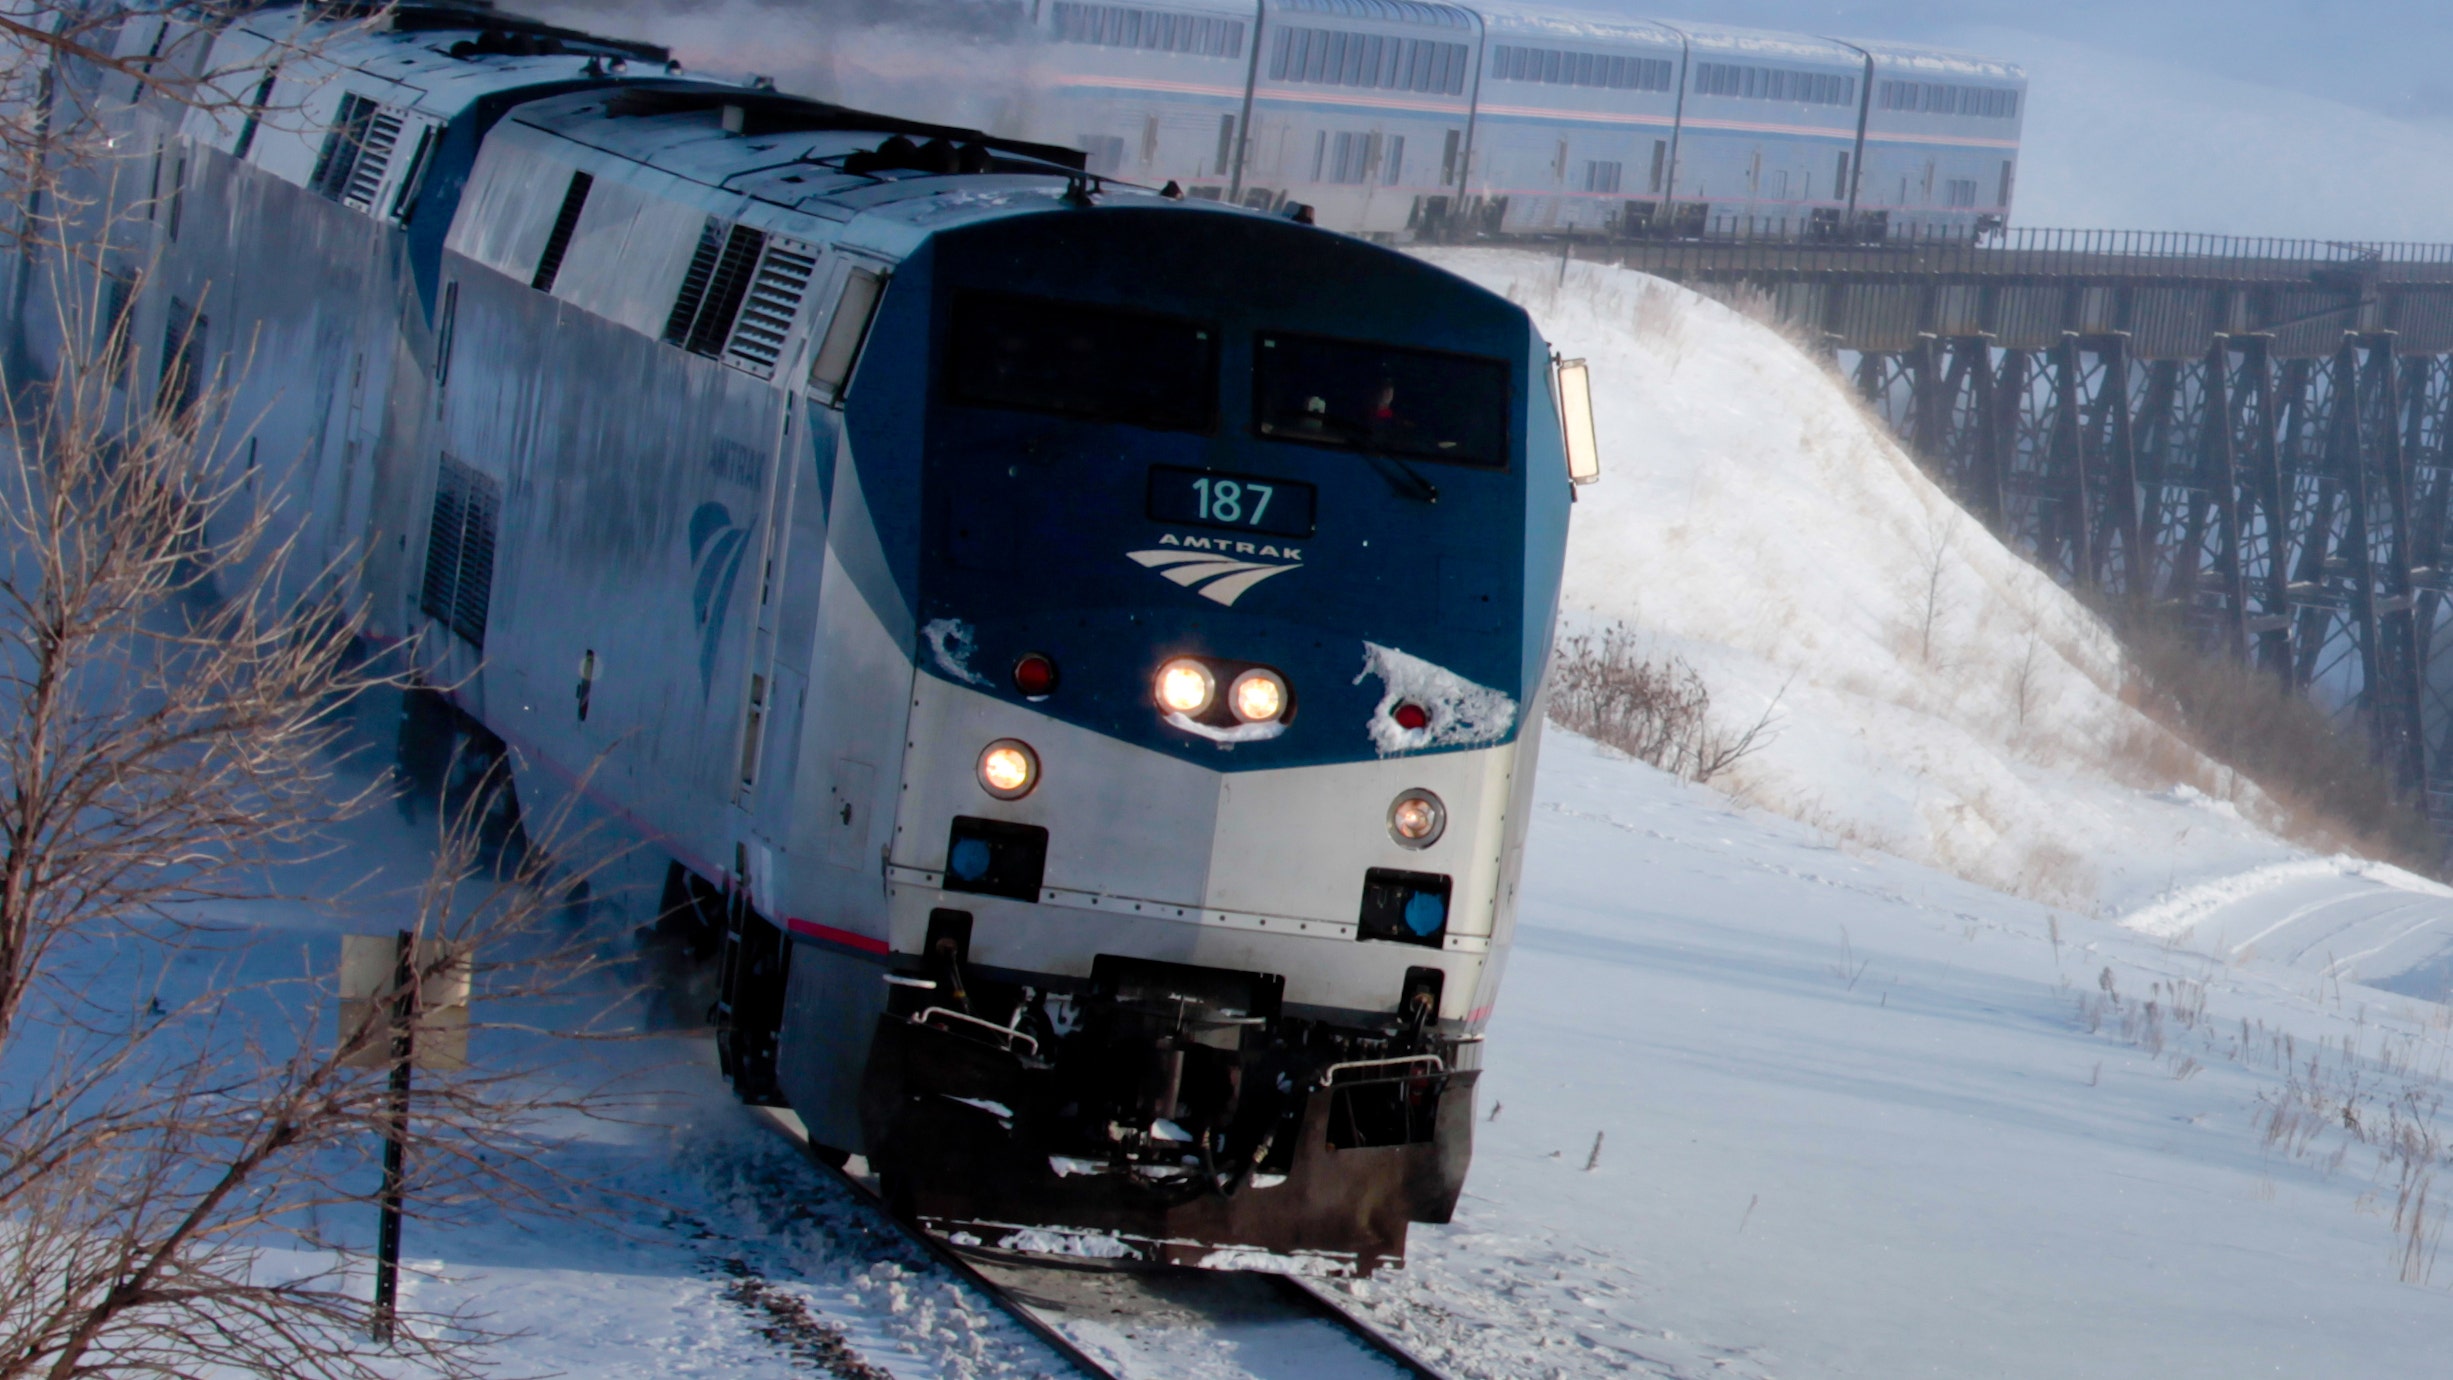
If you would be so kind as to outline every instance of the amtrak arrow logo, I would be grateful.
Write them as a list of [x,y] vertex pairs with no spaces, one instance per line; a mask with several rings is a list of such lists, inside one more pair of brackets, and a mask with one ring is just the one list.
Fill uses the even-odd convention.
[[1301,568],[1301,550],[1221,538],[1189,537],[1180,539],[1171,534],[1161,538],[1161,548],[1127,552],[1128,558],[1223,606],[1232,606],[1247,591],[1273,576]]

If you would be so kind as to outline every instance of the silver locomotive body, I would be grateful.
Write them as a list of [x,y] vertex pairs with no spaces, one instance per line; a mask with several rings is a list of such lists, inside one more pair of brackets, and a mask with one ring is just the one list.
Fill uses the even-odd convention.
[[720,953],[719,1058],[744,1098],[792,1105],[820,1146],[867,1156],[898,1205],[959,1240],[1116,1257],[1365,1270],[1400,1259],[1408,1221],[1445,1219],[1463,1182],[1478,1048],[1509,937],[1568,505],[1551,355],[1519,309],[1424,264],[1279,217],[1098,186],[1069,154],[666,74],[656,51],[449,7],[405,7],[380,32],[340,34],[282,9],[200,38],[133,20],[121,44],[262,73],[258,104],[291,119],[168,117],[106,84],[128,157],[94,174],[78,250],[24,278],[28,348],[64,368],[84,333],[136,342],[116,363],[129,408],[166,405],[210,384],[245,434],[218,457],[279,500],[307,572],[322,571],[510,763],[526,809],[573,801],[668,859],[656,925],[699,930]]

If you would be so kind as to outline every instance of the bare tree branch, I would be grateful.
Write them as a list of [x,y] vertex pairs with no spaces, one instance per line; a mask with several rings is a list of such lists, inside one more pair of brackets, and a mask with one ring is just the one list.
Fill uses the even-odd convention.
[[[216,458],[232,453],[227,381],[203,380],[174,406],[130,405],[114,395],[115,335],[74,319],[56,377],[0,393],[0,710],[10,730],[0,740],[0,1379],[249,1374],[331,1380],[477,1375],[495,1335],[465,1311],[402,1315],[392,1344],[370,1341],[370,1302],[345,1250],[322,1231],[323,1210],[360,1203],[396,1106],[384,1062],[399,1040],[425,1046],[449,1026],[422,996],[467,976],[498,1045],[523,1049],[600,966],[594,949],[553,922],[592,845],[557,819],[527,821],[528,847],[505,849],[488,832],[509,787],[498,766],[438,816],[434,866],[406,901],[415,938],[444,941],[410,967],[405,1029],[387,1004],[324,1035],[338,993],[328,973],[262,974],[267,938],[213,919],[199,904],[273,898],[284,868],[325,855],[341,827],[392,788],[342,771],[348,707],[404,681],[363,654],[350,566],[307,567],[280,522],[281,496],[258,503]],[[411,1204],[431,1220],[571,1211],[576,1189],[553,1168],[551,1126],[620,1112],[617,1097],[517,1055],[482,1067],[418,1070],[409,1108]]]

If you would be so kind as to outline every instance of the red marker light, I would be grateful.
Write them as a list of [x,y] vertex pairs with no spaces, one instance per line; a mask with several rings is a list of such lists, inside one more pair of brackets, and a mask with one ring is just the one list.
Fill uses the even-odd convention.
[[1015,664],[1012,674],[1013,683],[1018,692],[1031,699],[1041,699],[1051,694],[1058,684],[1058,674],[1056,664],[1046,655],[1034,652],[1022,656]]
[[1393,719],[1402,728],[1409,731],[1418,731],[1427,727],[1430,717],[1425,707],[1409,702],[1398,704],[1392,712]]

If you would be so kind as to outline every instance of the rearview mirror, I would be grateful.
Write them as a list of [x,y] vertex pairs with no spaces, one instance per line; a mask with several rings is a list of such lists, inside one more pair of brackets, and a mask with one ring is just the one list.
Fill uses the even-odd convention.
[[1566,360],[1556,366],[1556,376],[1564,445],[1570,483],[1581,485],[1596,482],[1600,476],[1600,464],[1591,401],[1589,374],[1585,360]]

